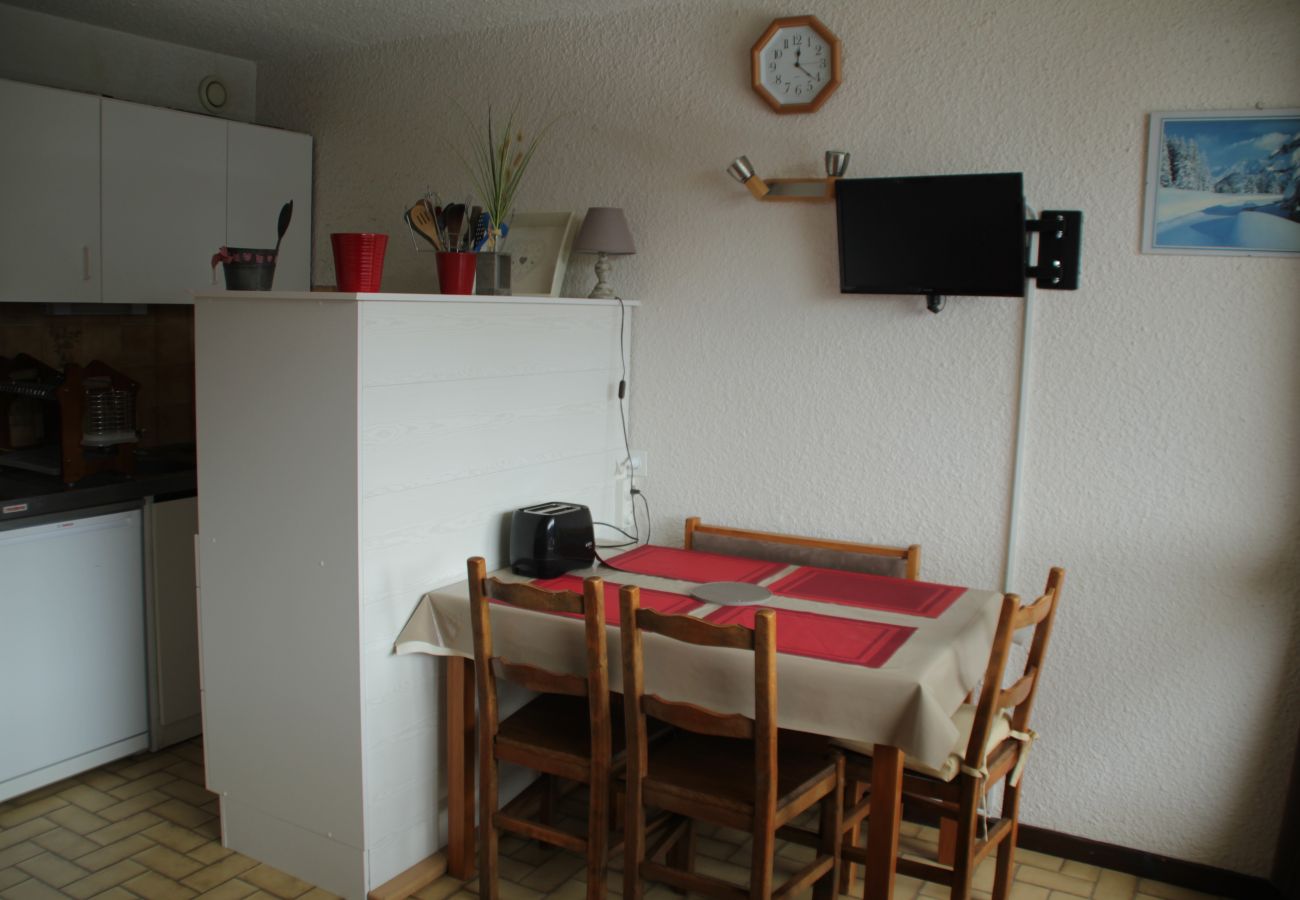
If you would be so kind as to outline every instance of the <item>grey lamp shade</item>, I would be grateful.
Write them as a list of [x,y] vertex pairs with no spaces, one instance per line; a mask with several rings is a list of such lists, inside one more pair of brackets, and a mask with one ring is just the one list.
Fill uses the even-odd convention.
[[588,210],[582,226],[576,237],[572,246],[573,251],[585,253],[604,253],[610,255],[628,255],[636,253],[635,246],[622,209],[609,207],[593,207]]

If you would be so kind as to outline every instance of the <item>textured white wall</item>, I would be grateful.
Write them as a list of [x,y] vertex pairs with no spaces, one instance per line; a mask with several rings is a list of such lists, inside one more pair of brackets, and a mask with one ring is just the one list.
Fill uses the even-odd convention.
[[199,83],[208,75],[219,76],[227,86],[230,101],[223,117],[243,121],[254,121],[257,67],[251,61],[133,35],[0,4],[0,77],[88,93],[103,94],[132,102],[204,113],[198,94]]
[[[1296,105],[1300,73],[1296,2],[941,0],[813,1],[795,10],[774,2],[701,4],[409,44],[260,68],[259,107],[266,122],[316,136],[316,282],[333,283],[328,232],[379,229],[392,233],[385,289],[432,290],[433,256],[414,254],[399,213],[427,184],[453,197],[468,190],[455,158],[468,110],[479,124],[486,103],[564,115],[537,157],[519,198],[525,210],[624,206],[640,252],[614,261],[615,285],[640,301],[634,347],[634,446],[648,451],[656,541],[678,541],[684,516],[803,533],[924,544],[930,579],[997,587],[1005,548],[1022,304],[1018,300],[957,298],[937,317],[918,299],[839,295],[833,206],[755,203],[722,169],[742,152],[766,175],[818,175],[825,148],[851,150],[850,177],[1022,170],[1031,204],[1086,211],[1081,291],[1039,295],[1019,563],[1010,584],[1025,594],[1039,590],[1050,563],[1068,567],[1067,590],[1036,719],[1043,738],[1028,773],[1024,822],[1256,875],[1268,872],[1300,711],[1296,548],[1300,530],[1297,260],[1139,255],[1147,111]],[[773,115],[749,90],[747,49],[773,16],[813,11],[844,39],[844,85],[815,116]],[[589,259],[574,257],[565,293],[584,295],[592,282]]]

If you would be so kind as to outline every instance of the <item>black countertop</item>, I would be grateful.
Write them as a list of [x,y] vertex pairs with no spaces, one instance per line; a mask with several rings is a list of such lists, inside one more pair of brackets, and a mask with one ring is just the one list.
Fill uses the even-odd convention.
[[0,525],[24,518],[84,510],[139,500],[149,496],[193,496],[196,489],[196,465],[193,445],[142,450],[136,451],[136,471],[133,477],[107,472],[88,476],[72,487],[64,485],[59,477],[0,466]]

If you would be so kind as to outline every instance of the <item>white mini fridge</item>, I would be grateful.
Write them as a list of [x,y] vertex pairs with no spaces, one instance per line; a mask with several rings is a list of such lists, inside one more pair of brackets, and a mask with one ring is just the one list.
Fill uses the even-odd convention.
[[68,519],[26,526],[15,523],[0,529],[0,802],[148,747],[148,716],[141,511],[128,510],[99,514],[80,513]]

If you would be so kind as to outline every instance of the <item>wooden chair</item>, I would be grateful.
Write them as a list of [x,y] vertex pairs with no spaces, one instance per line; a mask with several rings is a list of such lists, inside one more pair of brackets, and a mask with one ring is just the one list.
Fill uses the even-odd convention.
[[[531,585],[488,579],[483,558],[469,558],[468,566],[479,720],[479,846],[480,896],[488,900],[498,898],[498,840],[502,829],[587,856],[587,897],[592,900],[604,897],[609,838],[611,762],[623,744],[621,716],[616,735],[612,729],[602,579],[586,578],[583,593],[545,591]],[[585,620],[587,672],[585,676],[557,673],[504,659],[493,654],[489,599],[531,611],[580,614]],[[556,776],[589,786],[588,830],[584,837],[518,814],[537,797],[528,791],[503,811],[498,802],[498,761],[513,763],[544,773],[541,789],[549,788],[545,776]],[[497,685],[498,677],[542,693],[508,718],[499,720]],[[542,818],[547,818],[548,798],[541,798]]]
[[[1009,895],[1017,833],[1021,774],[1034,734],[1028,725],[1065,575],[1061,568],[1052,568],[1043,595],[1024,607],[1015,594],[1005,596],[978,702],[961,707],[953,718],[961,733],[952,754],[939,769],[929,769],[907,760],[902,787],[904,804],[938,813],[940,821],[939,864],[900,856],[896,865],[899,873],[949,886],[953,900],[969,898],[973,871],[990,852],[998,852],[992,897],[1003,900]],[[846,750],[846,793],[850,796],[872,780],[870,746],[835,742]],[[1010,687],[1001,687],[1016,630],[1030,627],[1034,629],[1023,673]],[[978,810],[990,787],[1006,780],[1000,818],[980,834]],[[858,847],[849,827],[869,815],[870,797],[846,813],[844,859],[865,862],[865,851]]]
[[921,547],[915,544],[907,547],[880,546],[702,524],[699,517],[690,517],[685,522],[684,548],[729,555],[883,575],[914,580],[919,577]]
[[[625,715],[627,740],[624,900],[641,900],[641,877],[666,883],[681,891],[696,892],[730,900],[791,896],[816,883],[814,896],[821,900],[833,899],[838,873],[843,762],[825,740],[779,731],[776,726],[776,683],[775,612],[759,609],[753,630],[737,625],[718,626],[687,616],[671,616],[639,608],[639,589],[629,585],[620,590]],[[752,653],[754,668],[754,715],[726,714],[644,693],[642,632],[706,648],[728,648]],[[693,871],[694,819],[743,830],[753,834],[750,884],[744,887]],[[776,833],[799,815],[820,803],[820,826],[817,835],[798,832],[819,850],[817,856],[775,891],[772,884]],[[645,808],[663,810],[685,818],[665,829],[647,851]],[[679,730],[647,752],[647,715],[676,726]]]

